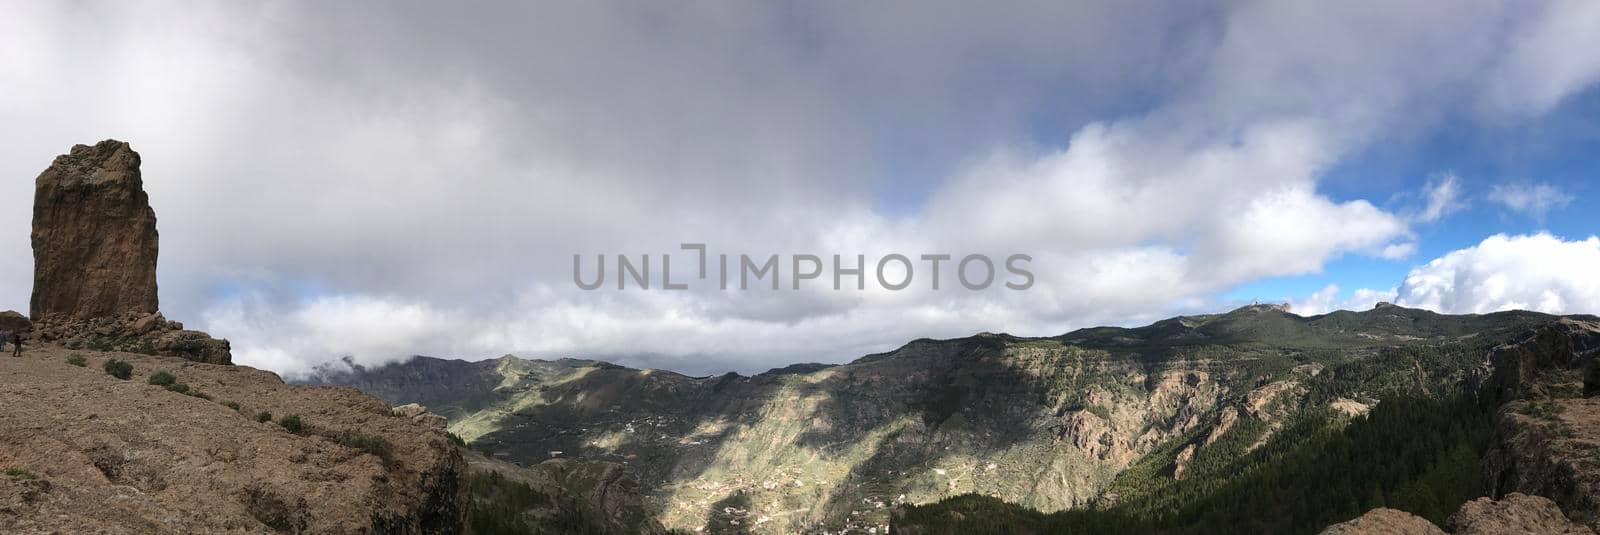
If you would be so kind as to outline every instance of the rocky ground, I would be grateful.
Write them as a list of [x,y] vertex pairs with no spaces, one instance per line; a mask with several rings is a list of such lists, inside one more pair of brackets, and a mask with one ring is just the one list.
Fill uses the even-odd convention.
[[[246,367],[199,363],[177,358],[71,349],[50,345],[29,348],[21,358],[0,357],[0,484],[0,533],[454,533],[462,529],[466,507],[465,461],[443,431],[442,419],[393,412],[387,403],[350,388],[284,384],[275,374]],[[166,371],[187,388],[187,394],[147,382],[158,371]],[[102,367],[113,358],[132,364],[130,379],[115,379]],[[282,424],[287,415],[298,415],[304,428],[293,433]],[[270,412],[269,422],[257,417]]]
[[1321,535],[1427,535],[1431,534],[1480,535],[1594,535],[1590,529],[1567,518],[1553,501],[1543,497],[1512,493],[1499,500],[1481,498],[1464,504],[1446,523],[1446,529],[1441,529],[1426,520],[1406,512],[1386,508],[1373,510],[1356,519],[1330,526]]

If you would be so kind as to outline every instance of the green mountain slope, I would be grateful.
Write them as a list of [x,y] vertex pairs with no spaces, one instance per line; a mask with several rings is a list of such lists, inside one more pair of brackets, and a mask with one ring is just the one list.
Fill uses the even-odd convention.
[[928,503],[963,494],[986,496],[1045,512],[1148,503],[1170,508],[1154,498],[1222,480],[1234,459],[1284,455],[1298,447],[1282,438],[1337,426],[1385,399],[1434,397],[1486,379],[1488,350],[1527,329],[1557,321],[1558,317],[1526,312],[1449,316],[1391,306],[1305,318],[1258,304],[1221,314],[1172,318],[1145,327],[1086,329],[1047,339],[988,334],[953,340],[916,340],[897,350],[834,366],[799,366],[749,377],[736,375],[696,378],[659,370],[637,370],[594,361],[501,359],[474,363],[424,358],[376,369],[324,370],[317,380],[354,386],[395,403],[419,402],[450,418],[452,431],[499,458],[530,465],[554,458],[612,462],[629,467],[642,493],[667,528],[779,533],[886,526],[896,505]]

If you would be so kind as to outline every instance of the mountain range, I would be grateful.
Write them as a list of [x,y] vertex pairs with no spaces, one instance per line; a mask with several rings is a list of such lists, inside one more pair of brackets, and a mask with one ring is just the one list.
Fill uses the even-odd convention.
[[[321,367],[310,382],[352,386],[395,404],[418,403],[449,419],[449,430],[489,458],[525,466],[600,466],[629,498],[598,508],[606,514],[649,516],[667,528],[716,533],[788,533],[851,530],[943,533],[995,527],[997,533],[1078,525],[1142,531],[1202,532],[1239,520],[1207,512],[1230,510],[1254,517],[1265,532],[1310,532],[1384,505],[1398,505],[1438,523],[1469,499],[1567,485],[1555,500],[1572,516],[1594,522],[1597,470],[1579,485],[1571,475],[1527,476],[1501,450],[1522,431],[1503,427],[1529,410],[1550,418],[1592,418],[1593,410],[1528,409],[1516,403],[1593,404],[1600,319],[1590,316],[1557,316],[1521,311],[1455,316],[1382,304],[1371,310],[1301,317],[1277,305],[1251,305],[1220,314],[1175,317],[1138,328],[1098,327],[1040,339],[988,333],[958,339],[913,341],[898,349],[838,365],[800,364],[753,375],[691,376],[582,359],[532,360],[509,356],[477,362],[420,357],[374,369],[343,363]],[[1359,492],[1290,485],[1300,496],[1269,497],[1338,505],[1297,512],[1215,502],[1257,472],[1329,470],[1316,451],[1346,451],[1343,462],[1410,450],[1397,440],[1430,446],[1365,477]],[[1419,491],[1430,470],[1469,474]]]

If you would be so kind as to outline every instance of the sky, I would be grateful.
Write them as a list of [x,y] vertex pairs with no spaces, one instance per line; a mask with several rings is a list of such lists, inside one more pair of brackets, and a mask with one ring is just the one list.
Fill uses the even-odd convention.
[[[594,358],[688,373],[755,372],[796,362],[844,362],[914,340],[995,332],[1044,337],[1094,325],[1138,325],[1174,315],[1223,311],[1253,301],[1286,302],[1304,316],[1389,301],[1453,314],[1521,308],[1564,314],[1600,313],[1600,213],[1589,208],[1600,194],[1600,3],[1584,0],[1537,2],[831,2],[615,2],[454,4],[430,2],[0,2],[0,233],[0,308],[25,309],[31,289],[30,180],[73,145],[120,138],[138,150],[160,233],[159,287],[163,314],[232,341],[235,362],[295,375],[346,356],[371,366],[419,354],[453,358]],[[934,269],[916,263],[908,289],[832,287],[829,272],[801,287],[726,289],[702,281],[685,290],[576,287],[573,260],[672,255],[675,275],[695,269],[684,243],[704,243],[711,254],[780,255],[780,278],[794,255],[876,259],[890,255],[1028,255],[1031,287],[966,290],[947,261],[939,291],[924,284]]]

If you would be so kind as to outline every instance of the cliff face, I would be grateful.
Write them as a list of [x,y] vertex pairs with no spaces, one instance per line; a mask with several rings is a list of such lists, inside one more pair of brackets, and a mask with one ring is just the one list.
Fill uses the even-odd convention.
[[1487,364],[1493,371],[1484,386],[1484,393],[1496,399],[1566,399],[1594,395],[1600,387],[1596,382],[1597,359],[1600,355],[1600,319],[1563,318],[1559,321],[1531,330],[1512,342],[1496,348],[1489,354]]
[[[41,347],[0,363],[0,464],[8,473],[0,478],[0,533],[102,532],[107,533],[197,533],[240,532],[417,534],[461,532],[467,509],[466,462],[444,433],[441,419],[392,411],[386,403],[349,388],[285,385],[275,374],[244,367],[204,364],[183,359]],[[130,380],[116,379],[101,369],[109,358],[132,363]],[[159,370],[172,374],[186,393],[146,383]],[[302,427],[297,433],[281,424],[286,416],[298,414]],[[85,359],[82,368],[65,361],[73,354]],[[258,421],[260,413],[271,413],[270,421]]]
[[1492,387],[1517,395],[1502,408],[1494,446],[1486,456],[1484,469],[1496,495],[1513,492],[1541,495],[1555,501],[1568,515],[1600,530],[1600,456],[1595,455],[1595,444],[1600,444],[1600,397],[1595,397],[1594,372],[1600,353],[1600,321],[1567,321],[1533,331],[1521,341],[1498,348],[1491,354],[1496,372]]
[[36,178],[32,239],[35,263],[35,273],[30,315],[35,320],[56,316],[74,319],[117,316],[127,313],[146,314],[158,311],[156,271],[158,240],[155,215],[143,190],[139,155],[123,142],[108,139],[93,146],[77,145],[67,154],[60,156]]

